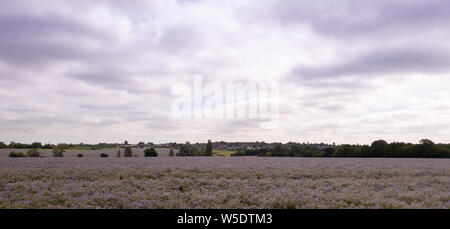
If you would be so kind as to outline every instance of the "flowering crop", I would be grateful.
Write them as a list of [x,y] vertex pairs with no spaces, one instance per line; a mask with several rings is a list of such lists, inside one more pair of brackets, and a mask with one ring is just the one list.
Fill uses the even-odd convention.
[[0,208],[270,208],[450,208],[450,159],[387,159],[309,158],[203,157],[113,158],[101,158],[97,157],[85,158],[0,158]]

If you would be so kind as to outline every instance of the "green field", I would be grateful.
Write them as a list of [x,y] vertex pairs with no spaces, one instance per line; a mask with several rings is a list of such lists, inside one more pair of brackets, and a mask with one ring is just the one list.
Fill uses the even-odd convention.
[[231,156],[231,154],[233,154],[237,151],[231,150],[213,150],[213,154],[219,156]]

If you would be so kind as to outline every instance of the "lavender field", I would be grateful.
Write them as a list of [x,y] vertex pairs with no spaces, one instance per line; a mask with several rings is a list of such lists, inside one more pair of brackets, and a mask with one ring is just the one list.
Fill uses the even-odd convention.
[[331,159],[295,158],[219,157],[205,158],[201,157],[183,158],[179,157],[145,158],[47,158],[0,158],[0,208],[271,208],[450,208],[450,159]]

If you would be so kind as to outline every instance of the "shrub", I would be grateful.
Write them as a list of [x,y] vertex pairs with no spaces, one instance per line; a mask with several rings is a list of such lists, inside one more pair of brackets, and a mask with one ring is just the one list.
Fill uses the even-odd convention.
[[21,152],[15,152],[13,151],[9,153],[9,157],[15,158],[18,157],[25,157],[25,155]]
[[40,157],[40,154],[38,150],[36,149],[32,149],[28,151],[27,152],[27,157]]
[[56,157],[64,157],[64,154],[65,150],[60,148],[55,148],[53,151],[53,156]]
[[174,155],[174,152],[172,148],[170,148],[169,155],[171,157],[175,156]]
[[144,150],[144,156],[147,157],[157,157],[158,155],[155,149],[152,147],[153,148],[148,148]]
[[126,157],[132,157],[133,155],[132,148],[130,147],[125,147],[124,153],[123,156]]
[[77,154],[78,159],[79,158],[82,158],[84,155],[80,153],[81,154]]
[[194,156],[197,152],[198,154],[198,149],[190,144],[189,142],[186,142],[186,144],[182,145],[178,151],[179,152],[175,155],[178,156]]
[[100,157],[104,158],[109,157],[109,155],[104,153],[102,153],[101,152]]
[[[230,155],[233,156],[246,156],[244,152],[242,151],[238,151],[232,154]],[[260,156],[265,156],[265,154],[260,154],[262,155],[257,155]]]

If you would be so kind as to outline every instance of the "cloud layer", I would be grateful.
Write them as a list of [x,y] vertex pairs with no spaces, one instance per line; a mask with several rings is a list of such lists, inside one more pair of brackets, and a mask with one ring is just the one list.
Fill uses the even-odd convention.
[[[363,1],[359,0],[329,1],[278,1],[272,0],[250,1],[203,1],[197,0],[135,1],[131,4],[123,1],[95,1],[17,0],[0,2],[0,141],[94,143],[98,142],[145,141],[163,142],[204,141],[208,139],[234,141],[297,141],[351,143],[367,143],[380,137],[390,141],[417,141],[425,137],[442,142],[448,142],[450,104],[449,79],[450,51],[449,1],[437,0]],[[221,120],[182,120],[171,117],[171,103],[175,98],[171,93],[171,85],[180,82],[191,83],[192,75],[203,75],[205,81],[224,84],[228,82],[257,82],[263,80],[277,81],[280,85],[280,120],[278,129],[261,130],[254,120],[243,119]]]

